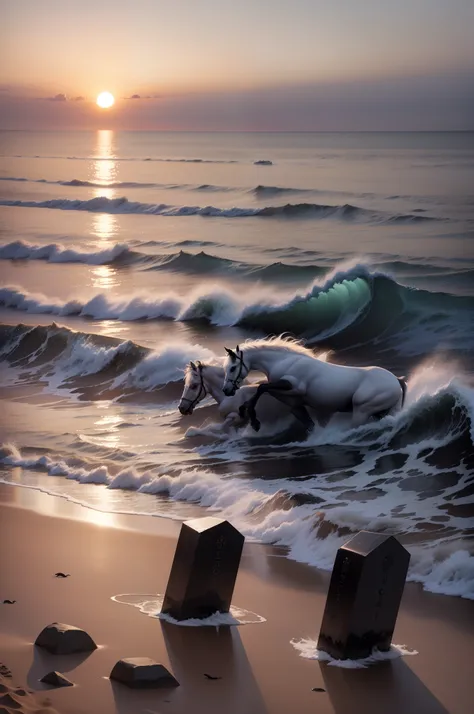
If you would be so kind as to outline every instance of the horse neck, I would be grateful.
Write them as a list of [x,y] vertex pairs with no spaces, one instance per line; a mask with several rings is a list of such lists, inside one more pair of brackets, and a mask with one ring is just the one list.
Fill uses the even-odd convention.
[[222,390],[225,372],[221,367],[212,365],[203,368],[202,374],[203,376],[203,381],[205,388],[219,405],[225,396]]
[[[302,353],[275,347],[270,348],[266,347],[258,347],[250,350],[244,354],[243,360],[247,367],[252,370],[257,370],[263,373],[268,377],[273,367],[283,360],[291,358],[312,357],[311,354],[306,355]],[[312,368],[315,369],[316,365],[326,367],[326,363],[319,360],[313,354]]]
[[254,348],[243,354],[243,360],[248,369],[261,371],[268,376],[268,372],[271,366],[289,354],[286,350],[285,352],[275,349],[270,349],[267,347]]

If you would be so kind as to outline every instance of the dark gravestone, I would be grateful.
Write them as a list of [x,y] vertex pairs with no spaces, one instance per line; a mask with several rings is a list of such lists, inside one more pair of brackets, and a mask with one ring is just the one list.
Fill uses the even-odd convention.
[[179,620],[194,618],[204,619],[216,612],[225,613],[229,611],[245,537],[227,521],[212,517],[206,517],[187,521],[182,525],[166,591],[162,609],[162,613]]
[[332,574],[318,642],[318,649],[323,650],[336,659],[361,659],[370,655],[374,647],[386,652],[390,646],[405,582],[410,556],[407,550],[392,536],[362,531],[338,550]]

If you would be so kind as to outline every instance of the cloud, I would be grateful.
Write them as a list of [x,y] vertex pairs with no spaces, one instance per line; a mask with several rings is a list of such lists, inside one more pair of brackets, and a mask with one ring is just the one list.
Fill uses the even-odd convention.
[[137,100],[146,100],[157,99],[161,97],[158,95],[144,95],[134,94],[129,97],[126,97],[126,99]]
[[55,95],[50,97],[48,97],[44,98],[48,101],[60,102],[64,102],[68,100],[67,99],[66,95],[62,93],[59,93]]
[[85,97],[83,96],[79,96],[75,97],[73,101],[77,101],[76,102],[80,101],[84,101],[85,99]]

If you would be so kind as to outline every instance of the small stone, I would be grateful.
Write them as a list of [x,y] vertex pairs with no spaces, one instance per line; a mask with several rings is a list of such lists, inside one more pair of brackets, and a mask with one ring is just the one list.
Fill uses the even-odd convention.
[[57,687],[64,687],[73,686],[73,682],[72,682],[67,678],[59,672],[53,671],[48,673],[38,681],[47,684]]
[[223,677],[218,676],[214,676],[207,673],[204,673],[204,676],[209,680],[218,680],[222,678]]
[[179,686],[179,683],[165,667],[149,658],[144,658],[139,657],[122,659],[115,664],[110,675],[110,679],[121,683],[131,688],[140,689],[144,688],[173,687]]
[[97,649],[97,646],[88,633],[81,629],[70,625],[59,623],[54,623],[44,628],[35,641],[36,645],[45,649],[52,654],[67,654],[83,652],[89,652]]
[[310,691],[317,692],[324,692],[327,691],[323,688],[319,687],[315,687]]
[[70,574],[68,573],[66,574],[62,572],[59,572],[55,573],[54,577],[59,578],[65,578],[70,577]]
[[0,663],[0,676],[2,676],[6,678],[10,678],[12,677],[12,673],[9,669],[9,668],[4,665],[5,664]]

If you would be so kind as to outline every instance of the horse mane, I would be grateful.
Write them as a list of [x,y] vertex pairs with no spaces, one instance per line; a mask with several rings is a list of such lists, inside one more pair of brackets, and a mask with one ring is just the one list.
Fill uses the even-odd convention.
[[265,347],[269,349],[282,350],[288,352],[294,352],[313,357],[316,357],[313,351],[302,344],[302,341],[292,337],[281,334],[281,335],[264,338],[246,340],[242,345],[241,349],[244,351],[250,351],[254,349],[258,349]]

